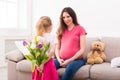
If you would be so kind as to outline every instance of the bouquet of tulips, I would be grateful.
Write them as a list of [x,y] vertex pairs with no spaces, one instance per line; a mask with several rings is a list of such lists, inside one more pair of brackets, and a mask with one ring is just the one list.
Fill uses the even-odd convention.
[[32,63],[32,72],[33,72],[36,64],[38,66],[45,62],[48,58],[47,52],[50,46],[50,43],[45,41],[44,38],[43,38],[39,36],[34,36],[34,39],[30,40],[31,41],[25,40],[23,41],[23,45],[27,48],[30,53],[25,55],[25,57],[26,59],[31,61]]

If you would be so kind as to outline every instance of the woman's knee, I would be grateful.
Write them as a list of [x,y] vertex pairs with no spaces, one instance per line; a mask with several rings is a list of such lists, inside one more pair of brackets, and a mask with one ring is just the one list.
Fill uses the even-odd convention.
[[69,70],[67,71],[76,71],[85,64],[85,61],[83,60],[78,60],[73,62],[72,62],[69,64],[68,64],[66,68]]

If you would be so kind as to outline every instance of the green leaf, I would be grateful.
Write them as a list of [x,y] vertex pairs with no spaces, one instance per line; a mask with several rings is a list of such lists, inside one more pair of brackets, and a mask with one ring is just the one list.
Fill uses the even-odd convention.
[[29,54],[27,54],[25,55],[24,55],[26,59],[31,61],[35,58],[31,55]]
[[34,68],[36,64],[36,60],[32,60],[32,73],[34,70]]
[[35,56],[36,58],[35,53],[34,49],[33,49],[29,47],[27,47],[27,48],[31,54],[35,59]]
[[40,65],[42,60],[41,55],[41,54],[37,57],[38,65]]
[[36,52],[36,58],[39,57],[40,53],[41,52]]
[[44,62],[49,58],[47,54],[45,52],[43,56],[41,57],[43,57],[42,64]]
[[50,43],[47,43],[49,44],[44,45],[45,49],[45,52],[49,49],[50,45]]

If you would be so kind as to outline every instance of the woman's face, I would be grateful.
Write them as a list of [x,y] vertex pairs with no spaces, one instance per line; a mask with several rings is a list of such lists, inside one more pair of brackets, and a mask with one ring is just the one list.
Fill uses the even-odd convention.
[[71,16],[66,12],[63,12],[63,20],[66,25],[69,26],[73,24],[73,20]]

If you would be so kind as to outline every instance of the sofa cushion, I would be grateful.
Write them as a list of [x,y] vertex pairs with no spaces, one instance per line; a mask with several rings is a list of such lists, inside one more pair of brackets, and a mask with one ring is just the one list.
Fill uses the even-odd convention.
[[105,45],[105,51],[104,51],[106,55],[107,58],[106,61],[111,62],[112,59],[116,57],[120,56],[120,38],[112,37],[104,37],[103,36],[102,41]]
[[[89,72],[91,65],[85,65],[81,67],[76,73],[73,79],[74,80],[87,79],[89,79]],[[59,75],[60,78],[64,73],[65,69],[65,68],[61,68],[57,70]]]
[[25,59],[26,60],[21,60],[21,61],[17,63],[16,69],[19,71],[27,72],[31,72],[32,70],[32,66],[31,62]]
[[91,67],[90,71],[90,75],[91,79],[96,80],[120,80],[120,68],[112,68],[110,65],[110,63],[105,62],[101,64],[96,64]]
[[17,62],[23,59],[24,59],[24,57],[22,53],[17,49],[12,51],[11,51],[5,54],[6,59]]

